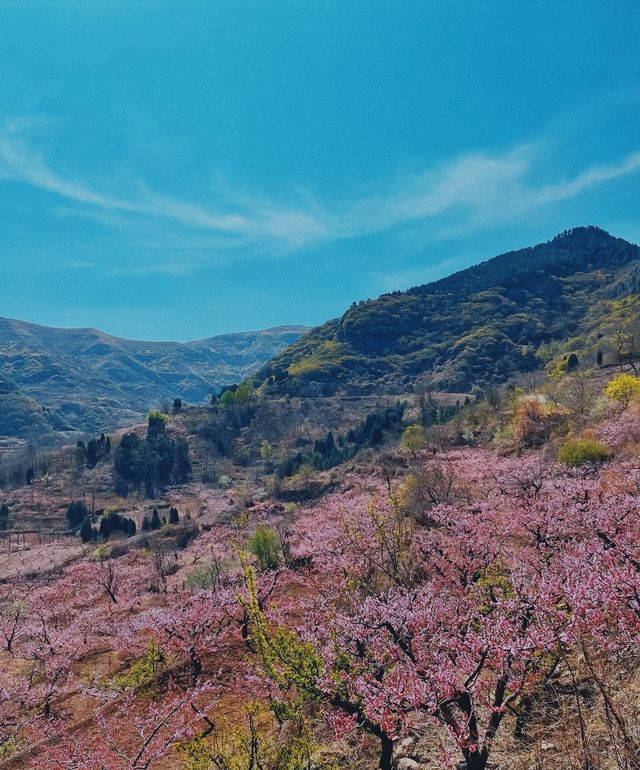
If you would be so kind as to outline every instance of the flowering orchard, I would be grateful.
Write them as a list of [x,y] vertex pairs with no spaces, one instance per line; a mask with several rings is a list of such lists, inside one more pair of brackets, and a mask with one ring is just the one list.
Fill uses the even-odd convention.
[[[544,460],[538,450],[517,458],[501,458],[484,449],[462,449],[423,459],[418,484],[432,484],[421,499],[429,514],[406,505],[404,483],[345,475],[341,490],[288,517],[266,507],[234,524],[214,526],[177,553],[136,551],[117,557],[83,558],[44,579],[20,576],[2,585],[0,715],[0,759],[7,767],[58,770],[149,770],[166,768],[291,770],[321,766],[316,744],[338,737],[355,743],[361,736],[383,770],[391,768],[406,735],[428,735],[440,767],[460,765],[472,770],[487,768],[507,735],[529,746],[554,692],[569,692],[576,702],[575,743],[579,767],[604,767],[589,730],[583,668],[589,666],[589,688],[599,694],[611,732],[611,767],[632,768],[637,761],[638,729],[617,706],[617,679],[608,679],[600,664],[604,650],[609,661],[636,661],[640,629],[640,465],[634,451],[635,413],[625,409],[614,423],[602,425],[599,436],[614,450],[613,458],[598,466],[568,467]],[[254,557],[250,551],[257,526],[273,532],[269,561]]]
[[[298,526],[298,549],[313,560],[313,588],[307,593],[305,613],[295,606],[281,604],[273,614],[253,610],[266,673],[284,689],[294,686],[325,706],[342,729],[367,731],[379,741],[379,766],[390,768],[394,743],[403,735],[434,724],[447,733],[442,745],[453,746],[468,770],[486,768],[496,737],[506,721],[522,736],[526,731],[533,696],[569,670],[575,649],[605,648],[611,657],[636,651],[640,629],[640,474],[633,459],[612,463],[599,475],[591,467],[570,472],[555,465],[542,467],[534,457],[494,461],[491,477],[476,485],[478,498],[469,504],[433,506],[428,527],[417,526],[403,515],[398,500],[333,497],[311,510]],[[487,465],[486,452],[466,452],[470,476],[480,480]],[[638,748],[624,725],[620,724],[628,763]],[[576,744],[590,763],[588,743],[576,734]],[[295,639],[283,623],[297,617]]]

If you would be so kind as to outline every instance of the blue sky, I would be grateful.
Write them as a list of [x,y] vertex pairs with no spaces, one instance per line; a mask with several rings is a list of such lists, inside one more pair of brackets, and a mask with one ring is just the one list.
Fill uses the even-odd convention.
[[640,2],[347,2],[99,2],[35,2],[0,3],[0,315],[60,326],[93,326],[124,337],[188,340],[220,333],[292,323],[315,324],[340,314],[353,301],[432,280],[501,252],[546,240],[567,227],[593,223],[640,243]]

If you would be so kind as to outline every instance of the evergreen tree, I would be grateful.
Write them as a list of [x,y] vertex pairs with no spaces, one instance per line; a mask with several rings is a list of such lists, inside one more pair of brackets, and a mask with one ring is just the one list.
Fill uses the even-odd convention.
[[85,465],[86,459],[86,448],[84,442],[81,440],[79,440],[76,445],[75,455],[77,468],[80,472]]
[[69,526],[73,529],[78,528],[87,516],[88,512],[86,505],[83,501],[74,501],[69,504],[66,515]]
[[83,543],[90,542],[94,538],[95,532],[91,524],[90,517],[87,516],[84,520],[80,529],[80,537]]
[[153,530],[158,530],[161,526],[161,522],[157,508],[154,508],[152,514],[150,524],[150,528]]
[[115,488],[116,494],[122,497],[128,497],[129,489],[127,482],[121,477],[116,478]]
[[169,517],[169,523],[171,524],[175,524],[179,523],[179,515],[178,510],[174,507],[173,506],[170,510]]
[[178,438],[175,443],[174,468],[174,481],[178,484],[186,483],[190,478],[192,470],[189,454],[189,449],[187,441],[183,438]]
[[87,445],[86,454],[86,462],[87,468],[94,468],[98,461],[98,447],[97,443],[95,439],[91,439]]
[[7,529],[9,525],[10,513],[9,506],[5,503],[0,504],[0,529]]
[[380,426],[375,426],[372,430],[370,436],[369,443],[373,446],[380,446],[383,442],[383,432]]

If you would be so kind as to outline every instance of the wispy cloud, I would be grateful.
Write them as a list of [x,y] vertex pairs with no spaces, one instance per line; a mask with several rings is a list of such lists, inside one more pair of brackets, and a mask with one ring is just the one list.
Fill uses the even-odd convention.
[[191,272],[190,264],[183,262],[180,263],[172,262],[166,263],[156,263],[145,265],[133,265],[122,267],[111,267],[104,270],[105,275],[114,277],[125,276],[169,276],[174,277],[186,275]]
[[533,192],[529,202],[530,206],[543,206],[573,197],[593,186],[625,176],[640,170],[640,150],[627,155],[620,163],[605,165],[598,165],[586,170],[569,180],[545,186]]
[[[384,192],[349,201],[322,203],[305,192],[286,207],[266,198],[252,198],[238,194],[220,196],[205,203],[182,200],[153,190],[140,181],[124,194],[110,194],[87,182],[54,170],[26,139],[32,127],[29,119],[13,119],[0,126],[0,180],[19,182],[55,195],[117,228],[129,219],[142,219],[165,231],[178,228],[177,242],[187,230],[198,236],[205,234],[216,237],[220,252],[247,248],[256,253],[287,253],[318,242],[355,238],[390,232],[418,223],[431,222],[442,237],[522,217],[533,211],[577,196],[589,189],[640,171],[640,151],[635,151],[615,163],[588,167],[570,177],[544,183],[534,182],[545,148],[537,143],[523,144],[502,153],[477,152],[450,159],[433,168],[403,176],[383,186]],[[179,270],[174,263],[166,262],[166,271]],[[143,266],[136,270],[154,272],[153,266]]]
[[0,133],[0,179],[17,181],[57,195],[67,200],[103,211],[130,214],[156,219],[172,221],[183,226],[250,239],[270,238],[283,241],[293,247],[299,247],[308,241],[322,236],[320,221],[303,211],[277,209],[269,206],[242,213],[216,210],[155,192],[141,183],[137,185],[135,197],[114,196],[94,190],[88,184],[54,172],[37,153],[22,138],[24,121],[6,121]]

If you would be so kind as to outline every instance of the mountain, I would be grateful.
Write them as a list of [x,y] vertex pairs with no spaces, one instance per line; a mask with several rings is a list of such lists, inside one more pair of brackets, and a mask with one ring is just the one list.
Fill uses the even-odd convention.
[[581,355],[595,356],[597,342],[613,332],[611,323],[628,326],[638,314],[640,247],[592,226],[565,231],[548,242],[498,256],[433,283],[353,304],[342,316],[308,332],[256,374],[255,384],[264,383],[269,392],[306,395],[344,393],[349,394],[405,392],[421,382],[442,390],[465,391],[475,385],[485,387],[538,367],[559,355],[561,360],[576,348]]
[[244,379],[285,347],[299,338],[306,328],[296,326],[279,327],[262,331],[222,335],[187,343],[137,341],[114,337],[94,329],[57,329],[0,317],[0,413],[16,413],[15,418],[0,421],[0,435],[34,436],[40,429],[44,438],[53,431],[69,429],[95,432],[139,421],[152,405],[178,397],[187,402],[198,403],[208,398],[212,390]]
[[68,428],[61,417],[54,411],[45,410],[33,399],[21,392],[15,384],[5,377],[0,376],[0,436],[20,437],[25,439],[43,441],[51,440],[59,431],[63,431]]

